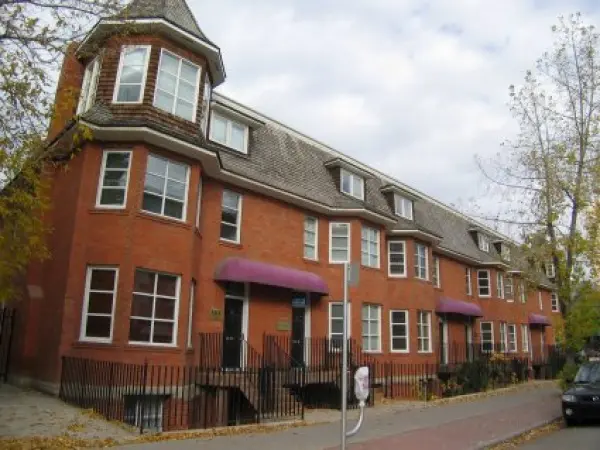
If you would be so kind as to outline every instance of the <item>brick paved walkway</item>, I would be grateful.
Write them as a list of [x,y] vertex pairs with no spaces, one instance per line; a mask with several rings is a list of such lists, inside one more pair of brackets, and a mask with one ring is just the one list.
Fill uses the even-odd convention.
[[[409,409],[369,415],[368,409],[364,427],[358,435],[349,440],[348,450],[385,449],[410,450],[463,450],[476,449],[481,443],[500,438],[506,438],[513,434],[539,425],[543,421],[560,417],[560,392],[555,386],[546,385],[535,389],[529,389],[462,403],[456,403],[419,409]],[[139,444],[121,447],[125,450],[198,450],[228,450],[232,449],[255,450],[312,450],[335,449],[339,447],[339,422],[285,430],[268,434],[248,435]]]

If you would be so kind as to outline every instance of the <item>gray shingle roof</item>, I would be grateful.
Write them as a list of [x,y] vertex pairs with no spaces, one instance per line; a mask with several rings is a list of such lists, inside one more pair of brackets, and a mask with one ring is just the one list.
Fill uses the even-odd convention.
[[147,18],[161,18],[166,20],[197,37],[212,44],[201,30],[194,16],[185,0],[132,0],[122,11],[121,16],[138,19]]

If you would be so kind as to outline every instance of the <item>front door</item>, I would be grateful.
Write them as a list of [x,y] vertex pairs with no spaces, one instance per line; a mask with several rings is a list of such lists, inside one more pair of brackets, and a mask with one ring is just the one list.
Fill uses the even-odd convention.
[[242,332],[243,316],[243,300],[239,299],[225,297],[225,304],[223,340],[223,352],[222,359],[224,368],[240,368],[242,350],[243,336]]
[[466,323],[465,326],[465,335],[466,351],[465,353],[466,357],[466,361],[472,361],[473,359],[474,354],[473,339],[473,331],[472,324],[470,323]]
[[440,362],[443,364],[448,364],[448,328],[447,330],[448,324],[445,319],[441,319],[439,323],[439,328],[440,350]]
[[305,346],[305,320],[306,314],[305,310],[306,306],[293,305],[292,310],[291,345],[292,366],[299,366],[304,364]]

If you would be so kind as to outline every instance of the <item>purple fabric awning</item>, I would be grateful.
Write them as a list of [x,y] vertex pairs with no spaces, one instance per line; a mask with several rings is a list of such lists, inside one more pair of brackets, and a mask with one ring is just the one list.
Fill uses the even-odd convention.
[[447,297],[443,297],[438,300],[436,311],[438,313],[448,313],[459,314],[467,316],[478,317],[482,317],[483,313],[479,305],[472,303],[467,302],[453,299]]
[[550,321],[549,320],[546,316],[538,314],[530,313],[528,317],[530,326],[531,325],[538,325],[547,326],[551,325]]
[[319,276],[310,272],[270,264],[237,257],[230,257],[224,259],[217,267],[215,274],[215,280],[222,281],[247,282],[280,287],[287,288],[303,292],[310,292],[322,294],[328,294],[328,287],[324,280]]

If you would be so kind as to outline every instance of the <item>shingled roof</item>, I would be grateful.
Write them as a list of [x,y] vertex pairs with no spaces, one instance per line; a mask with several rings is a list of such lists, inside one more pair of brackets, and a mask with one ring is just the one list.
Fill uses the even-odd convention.
[[195,18],[185,0],[132,0],[122,11],[119,15],[120,18],[125,17],[131,19],[164,19],[176,26],[188,32],[198,38],[214,45],[201,30]]

